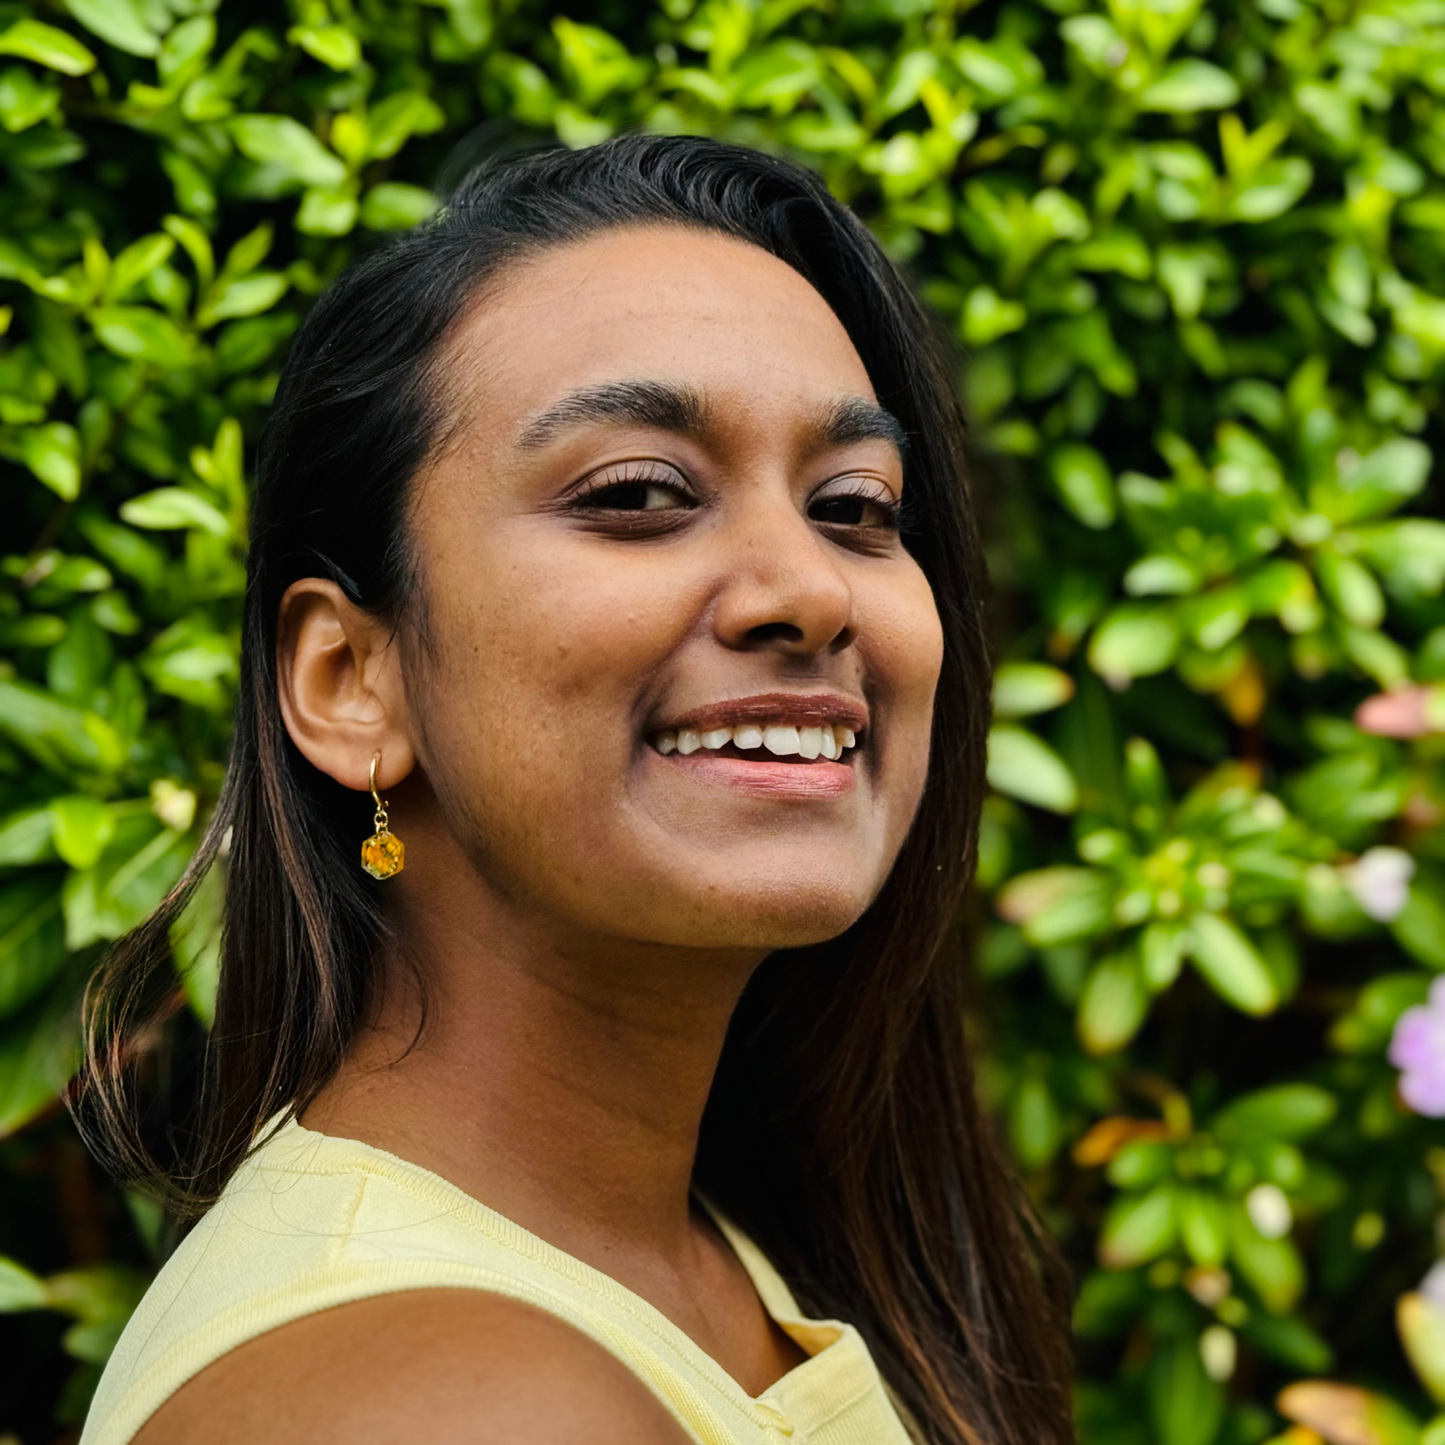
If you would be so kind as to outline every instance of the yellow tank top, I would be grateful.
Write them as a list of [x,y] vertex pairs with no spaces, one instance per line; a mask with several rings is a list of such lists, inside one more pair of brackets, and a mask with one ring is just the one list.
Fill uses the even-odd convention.
[[359,1142],[322,1134],[290,1121],[272,1129],[161,1270],[119,1340],[95,1395],[80,1445],[125,1445],[173,1391],[231,1349],[282,1324],[351,1301],[398,1291],[440,1287],[475,1288],[523,1300],[581,1329],[641,1378],[696,1443],[714,1445],[909,1445],[910,1439],[859,1333],[847,1322],[804,1318],[785,1283],[752,1241],[709,1205],[710,1212],[748,1272],[767,1311],[810,1357],[754,1398],[661,1312],[606,1275],[541,1240],[428,1171]]

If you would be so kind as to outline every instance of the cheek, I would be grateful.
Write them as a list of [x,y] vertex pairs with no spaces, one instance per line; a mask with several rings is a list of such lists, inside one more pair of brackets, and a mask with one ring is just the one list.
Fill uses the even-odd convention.
[[921,793],[927,769],[934,700],[943,660],[944,642],[943,629],[929,584],[917,565],[912,563],[891,586],[879,589],[859,631],[871,654],[876,690],[889,701],[888,726],[879,744],[885,749],[884,771],[894,776],[899,788],[912,791],[914,805]]
[[635,570],[606,565],[591,548],[528,545],[527,529],[497,529],[487,550],[453,560],[445,596],[434,608],[442,664],[428,710],[445,714],[427,732],[467,755],[457,762],[477,773],[478,784],[517,800],[566,787],[593,794],[611,778],[637,742],[637,698],[672,644],[677,609],[659,606],[655,591]]

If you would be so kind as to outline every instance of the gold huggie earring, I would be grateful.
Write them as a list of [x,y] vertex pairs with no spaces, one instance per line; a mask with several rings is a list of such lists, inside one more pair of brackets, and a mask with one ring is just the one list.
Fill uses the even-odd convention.
[[381,756],[378,751],[373,757],[370,770],[370,789],[377,808],[374,817],[375,833],[364,841],[361,848],[362,868],[376,879],[390,878],[404,868],[404,844],[389,830],[386,804],[378,795],[376,785],[376,769]]

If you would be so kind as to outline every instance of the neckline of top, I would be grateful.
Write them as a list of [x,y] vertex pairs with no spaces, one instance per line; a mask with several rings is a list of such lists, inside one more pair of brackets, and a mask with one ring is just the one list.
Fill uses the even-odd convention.
[[852,1374],[867,1360],[858,1356],[862,1341],[853,1327],[841,1321],[815,1319],[802,1315],[788,1287],[761,1249],[696,1186],[691,1192],[713,1220],[744,1268],[769,1316],[810,1355],[754,1397],[675,1322],[645,1298],[602,1271],[536,1235],[435,1172],[364,1141],[311,1129],[294,1117],[275,1116],[260,1129],[251,1158],[264,1167],[263,1155],[290,1135],[313,1148],[359,1154],[373,1170],[468,1213],[509,1246],[620,1307],[682,1355],[722,1393],[748,1409],[762,1424],[774,1424],[780,1412],[794,1418],[815,1413],[811,1405],[832,1394],[817,1377],[839,1370]]

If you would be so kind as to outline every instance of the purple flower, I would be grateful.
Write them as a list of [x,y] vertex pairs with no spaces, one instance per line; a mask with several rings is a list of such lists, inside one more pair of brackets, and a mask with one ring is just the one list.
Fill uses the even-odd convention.
[[1445,1117],[1445,974],[1432,981],[1426,1005],[1407,1008],[1397,1020],[1388,1052],[1389,1061],[1402,1071],[1399,1083],[1401,1096],[1412,1110],[1428,1117]]

